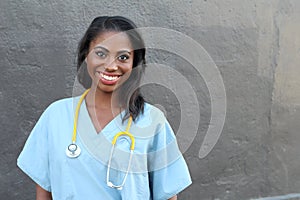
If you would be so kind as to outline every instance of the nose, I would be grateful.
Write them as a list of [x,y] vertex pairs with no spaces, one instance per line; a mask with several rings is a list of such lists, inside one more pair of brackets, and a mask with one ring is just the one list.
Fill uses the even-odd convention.
[[117,61],[114,57],[113,59],[109,59],[109,60],[106,66],[105,65],[105,70],[110,71],[114,71],[118,70],[118,65],[116,61]]

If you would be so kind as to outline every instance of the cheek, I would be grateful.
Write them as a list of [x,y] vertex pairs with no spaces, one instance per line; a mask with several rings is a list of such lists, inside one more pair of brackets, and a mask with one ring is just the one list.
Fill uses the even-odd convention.
[[90,68],[96,64],[94,62],[93,59],[89,58],[88,56],[85,61],[86,61],[86,64],[88,68]]
[[119,64],[119,70],[123,71],[121,72],[125,74],[126,74],[131,72],[133,68],[132,67],[132,62],[125,62],[127,63],[123,63]]
[[123,78],[122,76],[123,81],[126,81],[129,77],[131,74],[133,69],[132,67],[132,63],[125,63],[127,64],[122,66]]
[[86,62],[86,64],[87,70],[89,74],[93,71],[92,70],[91,66],[89,62]]
[[128,63],[126,66],[127,71],[130,72],[132,71],[133,67],[133,60],[129,60],[131,61],[129,62]]
[[92,70],[97,66],[101,65],[101,63],[97,60],[92,57],[93,56],[88,56],[85,61],[87,66],[88,70]]
[[95,74],[95,68],[92,66],[94,66],[91,62],[87,61],[86,64],[87,71],[90,77],[92,78]]

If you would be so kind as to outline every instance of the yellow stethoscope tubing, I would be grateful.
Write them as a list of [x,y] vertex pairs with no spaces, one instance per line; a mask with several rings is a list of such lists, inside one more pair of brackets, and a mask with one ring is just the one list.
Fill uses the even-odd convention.
[[[131,165],[132,158],[134,147],[135,149],[135,141],[134,137],[130,132],[129,134],[129,130],[131,126],[132,121],[132,117],[130,116],[128,120],[128,123],[125,131],[120,132],[115,135],[112,141],[112,146],[109,159],[108,162],[106,176],[106,182],[109,187],[115,188],[119,190],[122,190],[123,187],[127,178]],[[127,168],[126,173],[122,182],[121,185],[114,185],[110,180],[109,182],[110,170],[111,161],[115,147],[116,144],[118,139],[121,135],[125,135],[129,137],[131,141],[130,148],[130,155],[128,164]],[[85,97],[90,90],[91,89],[87,89],[81,96],[77,104],[75,112],[74,121],[73,131],[72,140],[72,144],[74,144],[76,143],[77,131],[77,125],[80,107]]]
[[112,145],[115,145],[117,141],[117,140],[121,135],[125,135],[129,137],[131,141],[131,143],[130,150],[134,150],[135,146],[135,140],[134,136],[130,133],[129,132],[130,127],[132,122],[132,118],[130,115],[130,118],[129,118],[127,126],[126,131],[117,133],[114,137],[112,141]]
[[73,127],[72,142],[74,144],[76,143],[77,131],[77,125],[79,113],[80,107],[85,97],[90,90],[91,89],[87,89],[82,95],[80,98],[78,103],[76,107],[74,120]]
[[[72,139],[72,143],[74,144],[76,143],[77,133],[77,125],[79,113],[80,107],[85,97],[90,90],[91,89],[87,89],[82,95],[80,98],[76,107],[74,121]],[[129,133],[129,130],[131,126],[132,121],[132,117],[130,115],[126,129],[126,131],[117,133],[114,137],[112,141],[112,145],[115,145],[118,138],[119,137],[122,135],[126,135],[131,139],[131,143],[130,150],[134,150],[135,146],[135,139],[133,135]]]
[[[129,134],[129,130],[131,126],[132,120],[132,116],[130,116],[128,120],[128,123],[125,131],[117,133],[114,137],[112,141],[112,146],[108,163],[107,176],[107,185],[113,188],[118,188],[116,189],[121,190],[124,185],[128,175],[131,165],[132,157],[135,146],[135,140],[134,136],[130,133]],[[113,154],[117,140],[121,135],[125,135],[129,137],[131,141],[130,150],[130,156],[127,168],[126,173],[122,182],[121,185],[115,185],[110,181],[109,180],[110,174],[110,170],[111,162]],[[77,131],[77,125],[80,107],[85,97],[90,90],[91,89],[87,89],[82,95],[80,98],[76,107],[74,119],[73,131],[72,140],[72,144],[74,144],[76,143]]]

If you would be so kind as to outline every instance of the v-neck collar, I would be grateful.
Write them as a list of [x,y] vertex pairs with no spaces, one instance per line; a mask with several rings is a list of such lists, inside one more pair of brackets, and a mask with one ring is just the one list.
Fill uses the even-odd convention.
[[[77,132],[78,136],[83,144],[89,152],[91,154],[98,160],[102,162],[107,163],[109,157],[109,153],[108,153],[111,148],[111,142],[116,133],[121,131],[125,131],[127,123],[122,123],[122,117],[124,114],[124,110],[113,119],[98,133],[95,128],[88,112],[85,101],[84,99],[81,105],[78,118]],[[98,151],[100,146],[103,151]]]
[[[110,156],[110,152],[112,147],[112,142],[113,138],[118,132],[126,130],[128,120],[122,124],[122,116],[124,116],[124,111],[122,112],[106,125],[98,135],[89,115],[85,102],[84,100],[80,107],[77,126],[77,130],[78,142],[84,150],[81,154],[86,154],[87,152],[94,158],[100,162],[106,167]],[[164,163],[170,163],[175,160],[181,155],[177,145],[176,140],[175,140],[166,146],[168,147],[151,152],[138,153],[135,151],[132,161],[130,173],[145,173],[165,167]],[[128,164],[128,160],[130,152],[126,141],[125,143],[126,148],[119,148],[120,146],[124,147],[122,143],[119,140],[118,144],[114,150],[113,162],[111,168],[121,171],[126,172]],[[147,139],[138,141],[144,144],[136,144],[136,146],[147,146],[147,141],[150,139]],[[157,162],[160,157],[164,158],[165,153],[169,153],[165,162]],[[130,132],[135,130],[138,126],[134,125],[130,130]],[[140,131],[145,128],[149,131],[149,126],[146,125],[146,127],[140,127]],[[75,105],[77,105],[79,98],[75,98],[74,101]]]
[[[82,113],[79,114],[82,114],[86,119],[87,117],[87,122],[88,120],[90,125],[91,124],[94,129],[94,133],[99,135],[100,134],[106,133],[108,131],[113,131],[112,128],[120,127],[118,128],[120,128],[120,132],[123,127],[122,122],[122,116],[124,116],[125,112],[124,110],[122,111],[117,115],[108,123],[105,125],[103,129],[102,128],[100,132],[97,132],[96,127],[94,125],[89,113],[86,103],[85,99],[84,99],[81,106],[80,110],[82,110]],[[122,130],[125,131],[125,130],[126,129]],[[108,129],[110,130],[106,130],[107,129]]]

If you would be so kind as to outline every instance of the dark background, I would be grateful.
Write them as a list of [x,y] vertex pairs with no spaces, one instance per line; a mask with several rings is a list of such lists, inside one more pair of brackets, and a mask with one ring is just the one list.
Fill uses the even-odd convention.
[[[204,80],[187,61],[169,52],[148,50],[148,61],[171,66],[187,78],[195,91],[200,109],[200,122],[198,132],[188,150],[183,152],[189,166],[193,181],[192,185],[180,195],[180,199],[247,199],[300,193],[300,148],[299,144],[300,116],[300,83],[299,79],[300,71],[299,65],[300,59],[300,3],[296,0],[278,0],[262,1],[230,0],[226,1],[208,0],[173,1],[169,0],[138,1],[70,0],[61,1],[51,0],[0,0],[0,65],[1,69],[0,82],[0,144],[1,148],[0,159],[0,199],[10,200],[17,199],[27,200],[34,199],[34,184],[16,166],[16,160],[32,128],[45,108],[52,102],[58,99],[71,96],[76,75],[75,58],[77,43],[93,18],[100,15],[122,15],[130,18],[141,27],[163,27],[178,31],[191,37],[205,48],[217,66],[223,78],[227,96],[227,111],[225,123],[221,136],[212,151],[203,160],[198,157],[200,147],[210,122],[211,112],[211,100]],[[156,84],[150,84],[142,87],[147,99],[164,110],[176,132],[180,124],[181,110],[177,95],[167,88]]]

